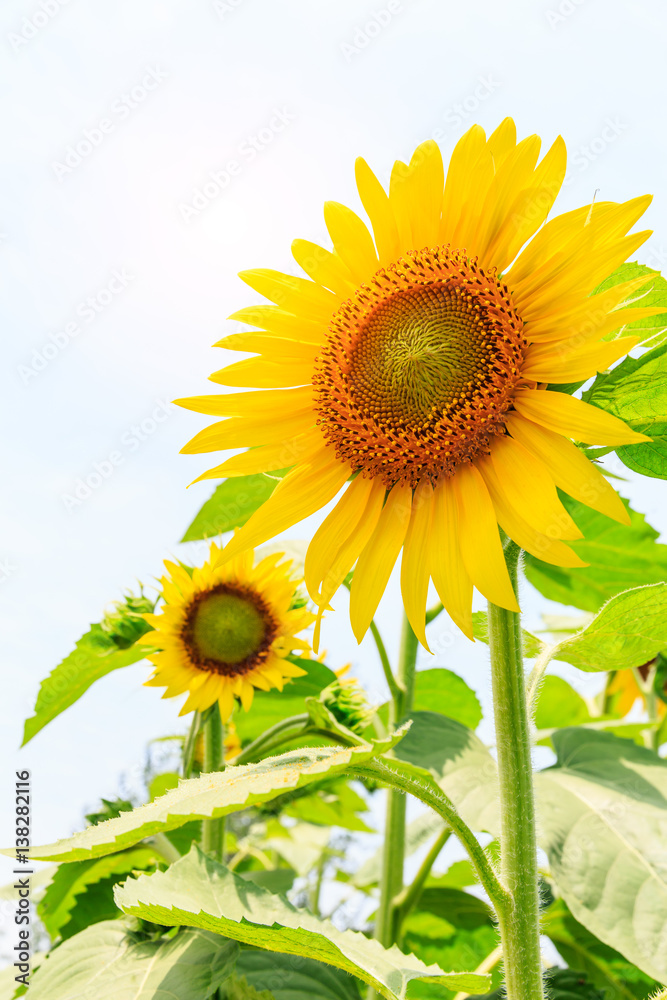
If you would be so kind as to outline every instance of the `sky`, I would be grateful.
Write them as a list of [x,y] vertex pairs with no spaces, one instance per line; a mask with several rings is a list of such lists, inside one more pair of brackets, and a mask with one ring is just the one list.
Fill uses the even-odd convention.
[[[258,300],[235,274],[246,267],[294,268],[289,246],[295,236],[328,244],[322,213],[324,199],[339,200],[360,211],[354,185],[353,159],[362,154],[385,182],[395,158],[407,159],[418,142],[435,137],[446,159],[462,133],[476,121],[490,132],[506,114],[515,117],[520,137],[538,131],[546,149],[560,132],[569,147],[569,169],[556,209],[563,212],[597,198],[620,201],[650,191],[656,195],[645,224],[656,232],[636,256],[656,269],[667,261],[667,210],[664,45],[667,11],[658,0],[522,0],[457,4],[435,0],[280,0],[4,0],[0,8],[1,131],[0,290],[4,352],[0,398],[3,414],[0,577],[2,655],[0,841],[12,843],[14,770],[32,771],[34,843],[51,841],[80,827],[84,812],[122,787],[139,790],[147,740],[185,730],[176,703],[143,686],[150,669],[145,662],[109,675],[19,752],[23,721],[32,711],[39,683],[125,588],[153,582],[165,557],[198,558],[177,542],[213,487],[208,483],[186,486],[207,467],[208,456],[181,456],[178,451],[206,419],[172,405],[173,398],[213,391],[206,377],[232,359],[212,343],[242,328],[227,315]],[[322,631],[332,667],[350,662],[377,702],[387,695],[372,645],[353,641],[342,594]],[[446,666],[462,675],[490,707],[485,649],[458,636],[442,616],[437,656],[421,655],[419,667]],[[637,477],[616,462],[623,492],[660,532],[667,530],[664,482]],[[395,579],[377,618],[390,644],[396,642],[400,607]],[[536,627],[549,604],[526,585],[523,601],[527,622]],[[558,670],[586,693],[598,682],[559,665]],[[288,532],[290,538],[308,538],[326,511]],[[3,903],[0,933],[12,916]]]

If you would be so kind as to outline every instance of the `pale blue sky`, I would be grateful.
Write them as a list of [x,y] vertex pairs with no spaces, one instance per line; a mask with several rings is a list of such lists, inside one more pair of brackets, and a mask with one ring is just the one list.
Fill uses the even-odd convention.
[[[4,0],[0,12],[3,153],[0,267],[6,348],[2,369],[4,418],[3,467],[10,473],[2,496],[3,528],[0,545],[3,663],[1,802],[9,804],[14,765],[33,770],[35,841],[68,834],[101,794],[114,794],[121,771],[136,776],[147,739],[183,729],[176,706],[143,687],[146,663],[109,676],[19,753],[16,749],[40,681],[123,588],[156,575],[212,486],[187,484],[206,467],[207,456],[178,456],[179,447],[202,426],[202,417],[168,405],[174,397],[208,392],[207,374],[223,365],[223,353],[209,345],[237,327],[224,317],[257,299],[234,275],[247,266],[292,267],[289,246],[294,236],[326,241],[321,204],[327,197],[358,206],[353,183],[353,158],[363,154],[385,179],[394,158],[407,158],[418,141],[435,136],[447,156],[464,129],[477,120],[490,131],[506,114],[514,115],[521,135],[539,131],[548,145],[560,131],[570,150],[570,171],[557,207],[561,212],[597,197],[619,200],[649,191],[656,195],[646,223],[657,231],[638,258],[659,268],[667,258],[665,7],[656,0],[553,0],[497,2],[248,0]],[[334,666],[350,660],[378,699],[384,690],[371,646],[358,649],[350,634],[342,596],[323,633]],[[433,661],[464,674],[488,706],[484,651],[459,639]],[[626,471],[625,492],[659,530],[667,529],[664,482],[639,479]],[[97,466],[109,474],[79,505],[65,500]],[[391,637],[396,631],[398,601],[394,590],[379,615]],[[1,842],[11,842],[12,814],[2,806]],[[545,602],[528,593],[524,603],[533,622]],[[320,517],[289,534],[306,538]]]

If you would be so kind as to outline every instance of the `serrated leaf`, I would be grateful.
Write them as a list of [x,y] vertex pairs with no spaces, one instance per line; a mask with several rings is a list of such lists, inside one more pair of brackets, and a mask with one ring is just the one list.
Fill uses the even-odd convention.
[[275,1000],[275,996],[267,990],[258,991],[252,985],[248,983],[245,976],[239,978],[235,974],[225,983],[223,1000]]
[[144,868],[155,862],[156,858],[155,852],[149,846],[143,846],[98,859],[77,862],[67,865],[59,865],[37,908],[38,914],[52,939],[58,937],[69,919],[77,897],[84,893],[88,887],[112,875],[126,874],[137,868]]
[[374,988],[387,1000],[403,998],[409,981],[425,979],[468,992],[479,987],[480,980],[488,984],[488,977],[469,973],[447,973],[435,966],[428,967],[412,956],[406,956],[395,947],[387,949],[356,931],[340,931],[329,921],[321,920],[304,910],[299,910],[283,897],[273,895],[247,883],[194,847],[190,854],[176,862],[166,871],[129,880],[115,891],[117,903],[125,912],[163,924],[195,926],[214,931],[255,947],[317,959],[350,973]]
[[554,658],[563,660],[587,672],[617,670],[640,666],[652,659],[667,645],[667,584],[659,583],[618,594],[609,601],[584,630],[574,636],[561,641],[555,648]]
[[252,514],[270,497],[278,482],[275,475],[256,474],[227,479],[218,486],[211,497],[204,503],[180,541],[185,542],[210,538],[242,526],[247,522]]
[[[155,833],[174,829],[194,819],[217,818],[272,799],[285,792],[322,779],[325,774],[332,776],[345,773],[354,767],[395,746],[405,733],[404,729],[398,731],[389,739],[358,747],[327,747],[299,749],[258,763],[229,767],[224,772],[204,774],[196,778],[181,781],[179,786],[152,802],[55,843],[31,848],[31,857],[40,860],[74,861],[102,856],[130,846]],[[15,851],[10,849],[4,852],[13,857]]]
[[643,515],[633,511],[624,500],[631,517],[631,525],[623,525],[561,494],[561,499],[584,535],[583,539],[568,542],[588,566],[571,569],[553,566],[526,554],[525,559],[525,571],[528,579],[546,598],[590,612],[597,612],[604,602],[622,591],[647,584],[661,582],[667,579],[667,546],[656,541],[658,534],[646,521]]
[[237,964],[237,972],[244,975],[249,983],[259,990],[268,988],[277,1000],[361,1000],[360,983],[356,978],[333,967],[307,958],[244,947],[241,952]]
[[414,711],[434,711],[456,720],[471,729],[475,729],[481,720],[482,712],[479,701],[475,693],[459,675],[445,668],[435,668],[416,672],[415,678]]
[[622,419],[635,430],[652,438],[650,442],[620,446],[615,449],[618,456],[627,467],[644,475],[662,479],[667,478],[667,342],[638,358],[628,357],[608,373],[598,375],[590,389],[581,397],[586,401]]
[[614,949],[603,943],[573,917],[563,899],[558,899],[542,914],[542,929],[555,945],[562,957],[572,969],[582,971],[593,986],[603,989],[605,995],[617,997],[621,1000],[642,1000],[659,987],[659,983],[651,977],[647,976]]
[[75,648],[41,683],[35,707],[35,715],[25,720],[23,746],[51,721],[78,700],[94,682],[115,670],[138,662],[155,650],[145,645],[134,645],[121,650],[97,623],[77,641]]
[[549,858],[553,877],[573,916],[594,935],[658,981],[667,981],[667,872],[664,853],[664,839],[667,826],[667,761],[630,741],[583,728],[567,728],[552,736],[559,762],[536,776],[539,810],[540,841]]
[[[474,638],[487,644],[489,643],[488,628],[488,617],[486,612],[474,612],[472,616],[473,624],[473,632]],[[544,644],[535,636],[523,628],[521,630],[524,657],[529,658],[534,658],[539,654]]]
[[[621,283],[635,279],[645,275],[652,275],[652,280],[636,291],[635,295],[638,299],[635,305],[643,307],[664,307],[665,312],[637,320],[624,326],[624,334],[633,333],[641,338],[643,346],[652,348],[663,342],[667,337],[667,282],[659,272],[637,262],[626,262],[617,269],[595,289],[593,294],[604,291]],[[618,318],[622,318],[622,311]]]
[[499,828],[498,782],[496,765],[488,750],[473,732],[454,720],[432,712],[411,712],[412,726],[394,752],[396,757],[429,771],[445,794],[449,797],[464,820],[473,830],[497,833]]
[[32,1000],[124,1000],[205,1000],[232,972],[238,952],[238,945],[217,935],[194,929],[185,929],[172,939],[134,943],[127,935],[127,930],[120,921],[107,921],[96,924],[62,944],[50,954],[32,977],[29,994]]

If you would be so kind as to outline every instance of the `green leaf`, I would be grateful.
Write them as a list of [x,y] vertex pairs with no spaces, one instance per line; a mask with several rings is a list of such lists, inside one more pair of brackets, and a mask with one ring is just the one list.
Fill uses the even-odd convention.
[[373,987],[388,1000],[400,1000],[410,980],[424,978],[470,992],[479,981],[488,982],[488,977],[467,973],[447,973],[435,966],[427,967],[411,956],[403,955],[396,947],[386,950],[376,941],[354,931],[339,931],[330,921],[320,920],[305,910],[296,908],[284,898],[250,885],[196,848],[190,854],[176,862],[166,871],[129,880],[116,890],[116,901],[125,912],[163,924],[196,926],[215,931],[244,943],[270,950],[317,959],[350,973]]
[[267,990],[258,991],[252,985],[248,983],[245,976],[239,978],[235,974],[225,983],[223,1000],[275,1000],[274,995]]
[[658,533],[645,520],[644,516],[632,510],[625,500],[631,519],[630,526],[623,525],[561,494],[561,499],[584,535],[584,539],[567,542],[589,566],[571,569],[553,566],[526,554],[525,559],[525,571],[528,579],[546,598],[590,612],[596,612],[605,601],[624,590],[667,580],[667,545],[657,543]]
[[555,646],[554,658],[563,660],[587,672],[616,670],[640,666],[653,659],[662,648],[667,647],[667,584],[659,583],[624,592],[611,599],[584,630],[572,637],[563,640]]
[[115,670],[137,662],[156,650],[142,645],[121,649],[97,623],[77,641],[74,650],[41,683],[35,707],[35,715],[25,720],[23,746],[46,725],[79,699],[95,681]]
[[292,662],[307,671],[306,676],[299,677],[286,684],[282,692],[274,689],[268,692],[255,691],[252,708],[250,712],[238,712],[234,718],[239,737],[244,744],[255,739],[276,723],[292,716],[307,713],[306,697],[315,697],[336,678],[335,673],[319,661],[300,658],[292,658]]
[[472,731],[454,720],[433,712],[410,713],[413,724],[394,752],[396,757],[429,771],[445,794],[449,797],[468,826],[475,830],[497,833],[499,826],[498,782],[496,764],[485,746]]
[[414,711],[427,711],[438,712],[474,730],[482,719],[482,711],[476,694],[459,675],[445,668],[436,668],[417,672],[415,678]]
[[[258,763],[229,767],[223,772],[207,774],[180,782],[179,786],[152,802],[55,843],[31,848],[31,858],[43,860],[73,861],[103,856],[134,844],[155,833],[174,829],[193,819],[217,818],[272,799],[285,792],[322,779],[325,774],[332,776],[343,773],[396,745],[405,733],[400,729],[390,739],[359,747],[328,747],[299,749]],[[15,850],[9,849],[3,852],[14,857]]]
[[535,713],[535,724],[538,729],[553,729],[576,725],[590,720],[590,714],[585,701],[577,691],[564,679],[555,675],[548,675],[544,678],[540,691]]
[[357,979],[340,970],[308,958],[249,948],[243,948],[237,962],[237,972],[244,975],[249,983],[258,990],[269,989],[276,1000],[362,1000]]
[[185,542],[210,538],[244,525],[255,511],[270,497],[277,484],[276,475],[257,474],[227,479],[218,486],[210,498],[204,503],[180,541]]
[[[486,612],[474,612],[472,616],[473,622],[473,632],[474,638],[488,644],[489,640],[488,631],[488,618]],[[535,658],[541,651],[543,644],[539,639],[524,629],[522,629],[523,650],[525,658]]]
[[313,794],[298,798],[284,807],[283,813],[305,822],[327,826],[336,826],[346,829],[364,832],[375,832],[357,815],[368,811],[368,802],[356,793],[343,778],[315,789]]
[[624,334],[633,333],[641,338],[642,346],[655,347],[667,338],[667,282],[658,271],[637,262],[627,262],[622,265],[598,286],[593,294],[604,291],[621,283],[632,280],[648,274],[653,275],[653,279],[634,293],[639,300],[635,304],[642,307],[664,306],[665,312],[644,318],[625,325]]
[[638,358],[628,357],[608,374],[599,374],[591,387],[582,397],[586,401],[622,419],[635,430],[652,438],[652,441],[618,447],[614,450],[627,467],[644,475],[663,479],[667,478],[667,342]]
[[161,796],[173,788],[177,787],[180,780],[180,775],[175,772],[165,772],[154,777],[150,782],[148,790],[150,802]]
[[667,871],[664,854],[664,833],[667,826],[667,761],[630,741],[584,728],[567,728],[552,736],[558,759],[557,764],[537,774],[540,844],[548,854],[553,878],[575,918],[604,943],[617,950],[646,973],[660,981],[667,981]]
[[[442,818],[435,814],[432,810],[427,810],[406,826],[404,856],[408,857],[415,853],[421,846],[440,835],[444,825]],[[367,890],[378,884],[381,876],[383,853],[382,845],[374,854],[370,856],[352,876],[349,881],[357,888]]]
[[238,951],[237,943],[200,930],[186,929],[171,939],[133,943],[121,921],[107,921],[96,924],[62,944],[48,956],[32,978],[29,992],[30,1000],[74,1000],[93,997],[97,1000],[193,1000],[205,1000],[232,972]]
[[241,877],[275,894],[285,894],[292,888],[296,874],[295,870],[287,867],[268,870],[256,869],[238,873]]
[[[403,926],[403,945],[405,949],[411,951],[426,963],[437,962],[455,970],[469,966],[478,967],[499,943],[497,929],[488,922],[469,928],[456,927],[446,919],[429,912],[417,910],[411,912]],[[442,990],[424,983],[412,992],[418,998],[441,1000],[444,994]],[[501,969],[498,965],[492,970],[490,987],[499,986],[502,979]]]
[[59,866],[37,907],[38,914],[52,939],[58,937],[69,919],[77,897],[84,893],[89,886],[112,875],[126,874],[137,868],[145,868],[153,864],[156,860],[155,852],[149,847],[142,846],[98,859],[77,862]]
[[555,945],[562,957],[572,969],[581,970],[593,986],[602,989],[607,996],[617,997],[621,1000],[643,1000],[660,985],[652,978],[647,976],[624,958],[620,953],[602,942],[574,918],[562,899],[557,899],[542,916],[542,929]]

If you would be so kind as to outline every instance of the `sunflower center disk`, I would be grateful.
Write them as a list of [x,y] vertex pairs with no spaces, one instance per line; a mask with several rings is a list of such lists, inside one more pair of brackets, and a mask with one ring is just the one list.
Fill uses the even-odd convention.
[[235,676],[246,673],[261,661],[272,640],[274,628],[268,609],[253,595],[223,585],[200,595],[190,606],[181,636],[193,663],[201,669],[231,676]]
[[373,275],[370,284],[361,287],[333,318],[327,343],[318,360],[314,380],[320,428],[337,453],[360,471],[383,478],[388,488],[401,481],[414,486],[426,476],[435,484],[443,475],[451,475],[459,464],[489,451],[489,442],[495,434],[504,433],[504,418],[519,379],[526,341],[506,287],[473,261],[447,248],[414,252]]

